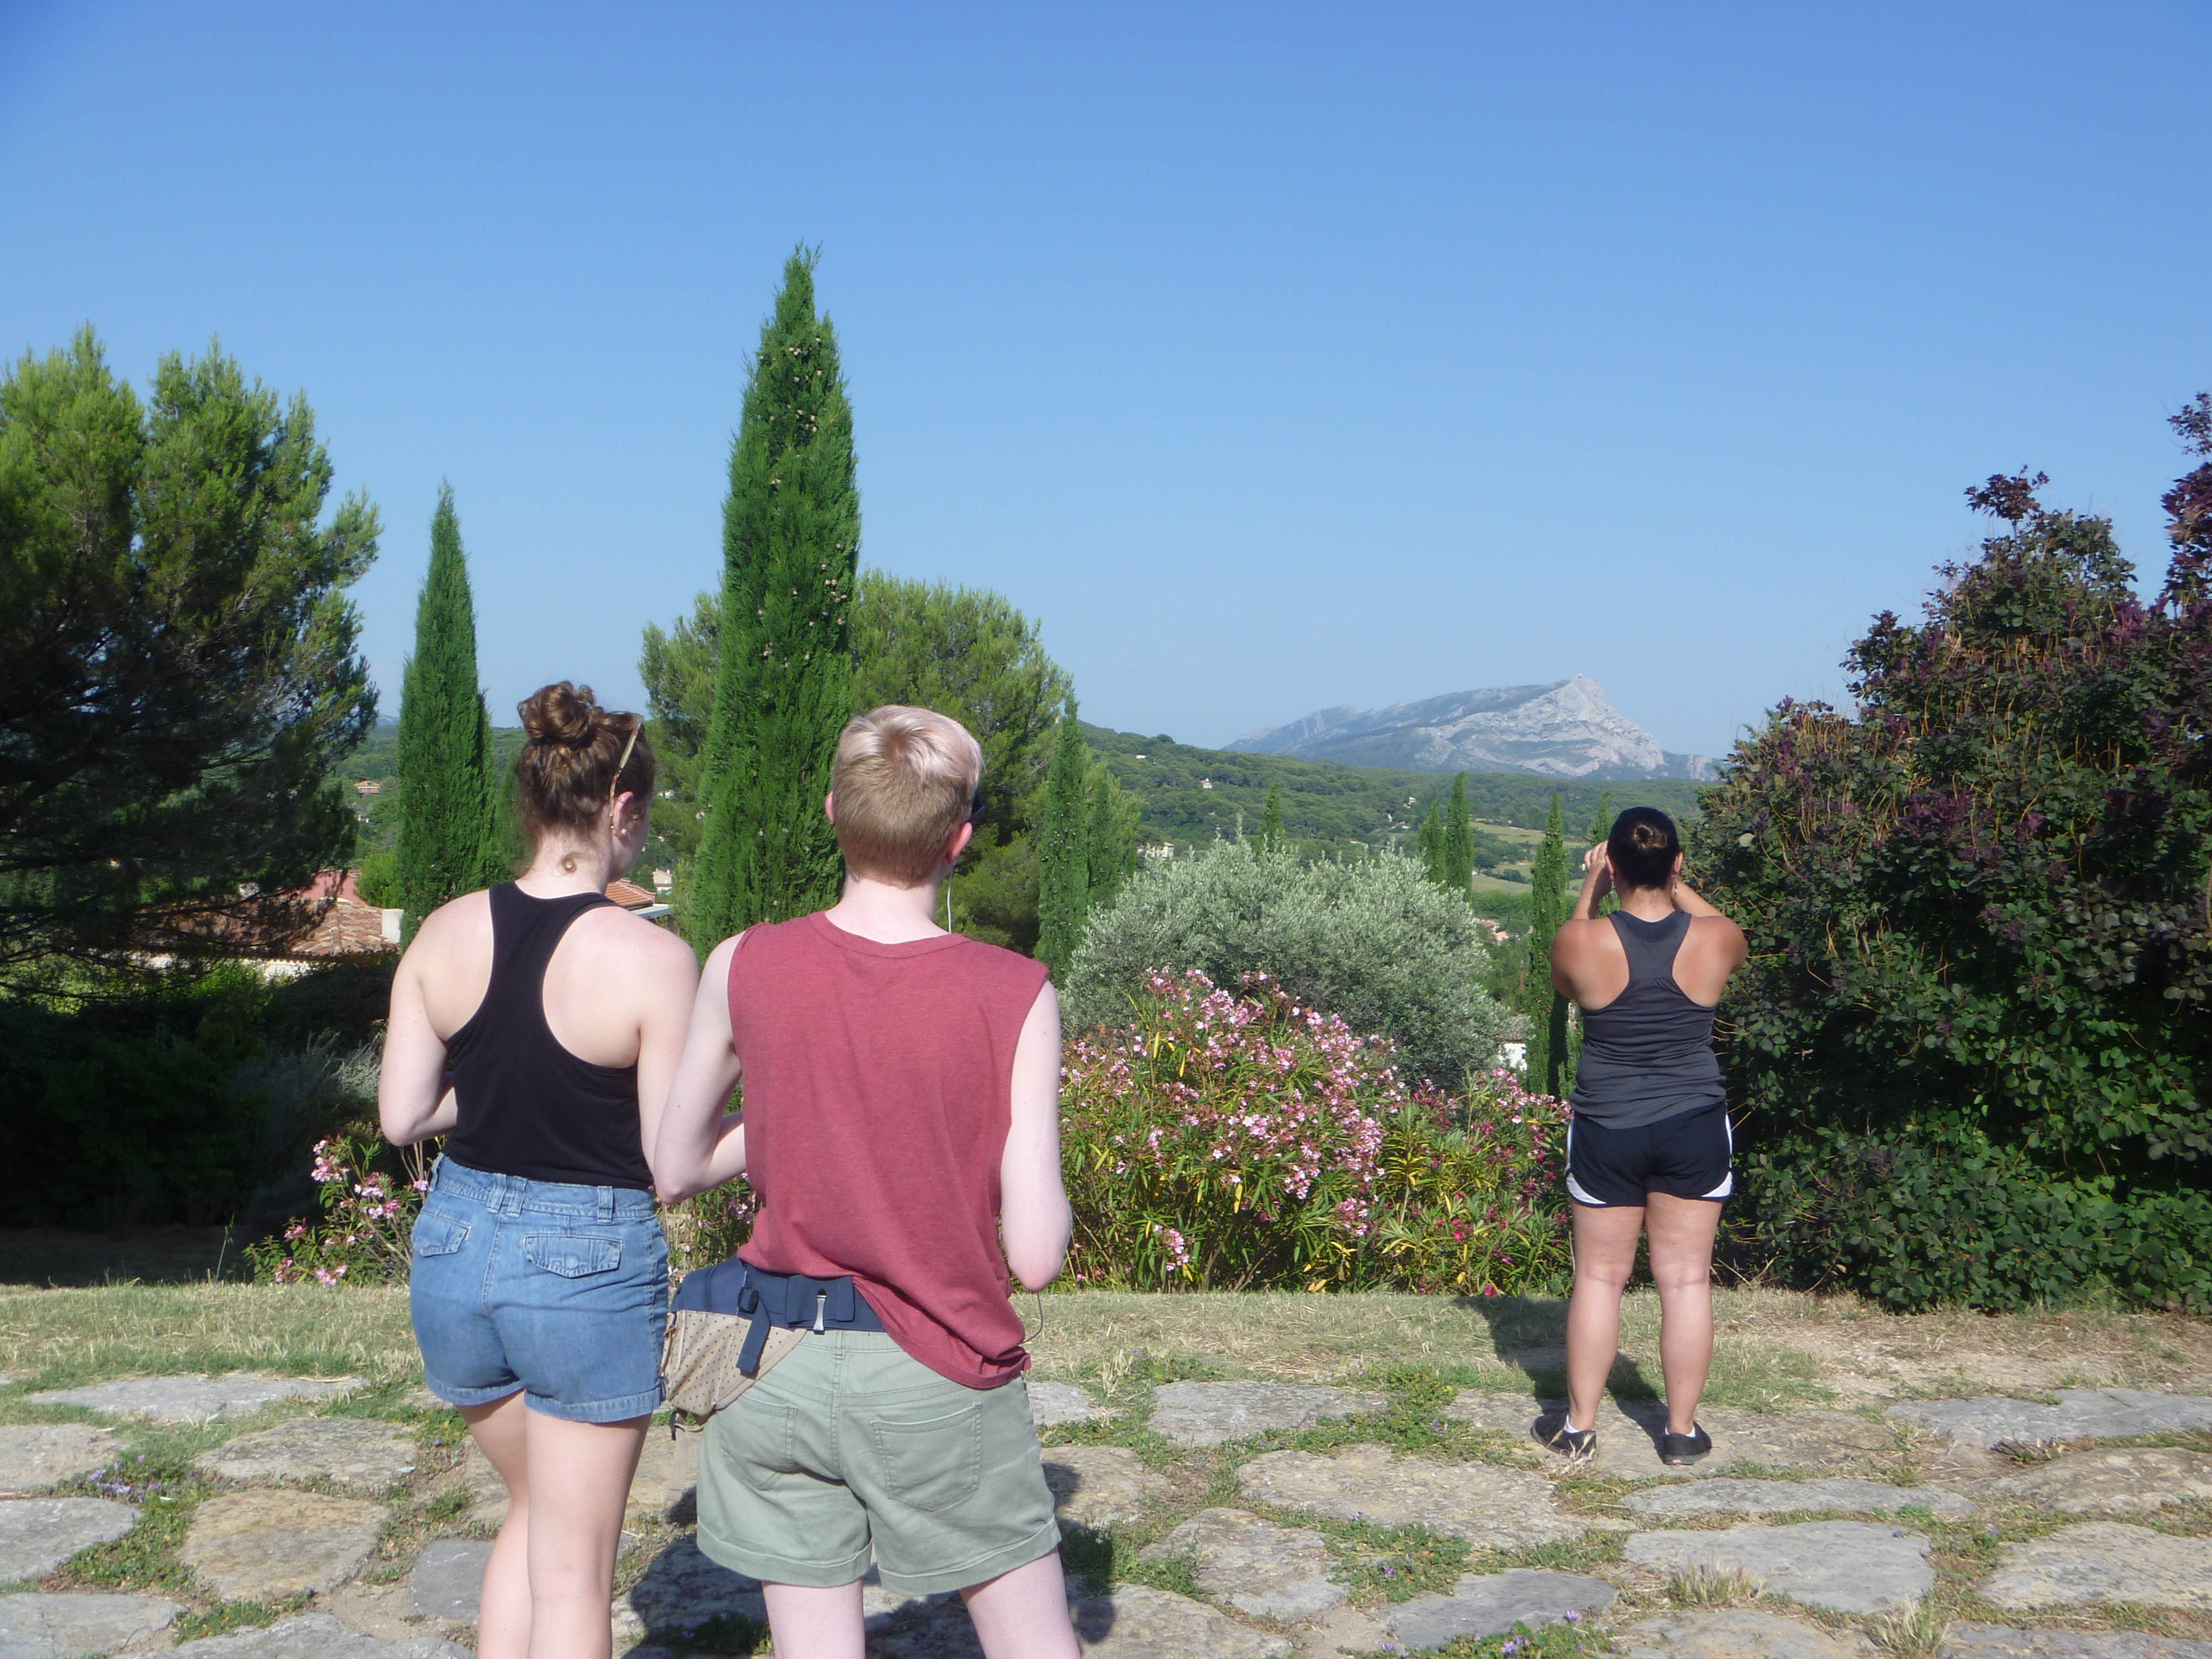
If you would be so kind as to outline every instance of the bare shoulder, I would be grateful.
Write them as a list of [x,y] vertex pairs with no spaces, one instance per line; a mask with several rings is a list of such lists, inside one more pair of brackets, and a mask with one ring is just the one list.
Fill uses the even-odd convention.
[[422,948],[427,942],[433,950],[489,937],[491,925],[489,891],[481,890],[455,897],[431,912],[422,923],[416,934],[414,948]]
[[1553,941],[1552,951],[1555,956],[1564,948],[1572,951],[1579,951],[1598,945],[1601,939],[1615,938],[1615,931],[1606,918],[1569,919],[1560,924]]
[[696,958],[690,946],[677,934],[616,906],[588,909],[574,925],[596,951],[604,953],[603,959],[620,963],[624,969],[659,977],[672,973],[696,975]]

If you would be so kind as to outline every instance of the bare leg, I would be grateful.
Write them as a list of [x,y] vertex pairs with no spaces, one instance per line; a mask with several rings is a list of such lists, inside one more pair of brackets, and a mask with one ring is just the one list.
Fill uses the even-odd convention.
[[781,1659],[862,1659],[865,1640],[861,1586],[858,1580],[845,1585],[824,1588],[768,1583],[763,1585],[775,1652]]
[[576,1423],[529,1411],[525,1419],[530,1486],[534,1501],[527,1555],[532,1614],[529,1659],[608,1659],[611,1648],[610,1610],[613,1572],[625,1504],[649,1419],[641,1417],[611,1425]]
[[962,1593],[987,1659],[1077,1659],[1078,1648],[1068,1613],[1061,1563],[1057,1550]]
[[1713,1346],[1711,1276],[1712,1250],[1721,1208],[1719,1201],[1653,1194],[1647,1194],[1650,1262],[1662,1306],[1661,1357],[1668,1404],[1669,1432],[1686,1436],[1693,1431],[1697,1407],[1709,1373]]
[[1634,1264],[1638,1240],[1645,1217],[1643,1207],[1590,1206],[1571,1202],[1574,1248],[1574,1276],[1567,1320],[1567,1368],[1569,1389],[1569,1425],[1577,1430],[1593,1429],[1618,1350],[1620,1298]]
[[477,1631],[478,1659],[528,1659],[532,1622],[527,1557],[530,1498],[525,1440],[526,1413],[520,1390],[491,1404],[459,1408],[474,1441],[504,1482],[509,1495],[508,1510],[488,1561],[482,1591]]

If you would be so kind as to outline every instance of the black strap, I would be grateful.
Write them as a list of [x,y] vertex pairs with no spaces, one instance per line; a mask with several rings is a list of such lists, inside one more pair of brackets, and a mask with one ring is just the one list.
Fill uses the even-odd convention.
[[804,1275],[769,1273],[735,1257],[715,1267],[685,1275],[672,1304],[677,1310],[709,1311],[743,1316],[750,1322],[738,1359],[741,1373],[755,1376],[771,1328],[803,1328],[820,1331],[832,1328],[883,1331],[883,1324],[848,1275],[818,1280]]

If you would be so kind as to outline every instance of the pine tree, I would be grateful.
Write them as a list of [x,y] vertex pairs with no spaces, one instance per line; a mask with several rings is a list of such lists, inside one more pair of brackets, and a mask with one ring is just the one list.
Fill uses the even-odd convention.
[[1443,859],[1443,829],[1440,806],[1433,801],[1417,833],[1418,855],[1425,873],[1430,880],[1440,885],[1445,884]]
[[1527,1073],[1529,1088],[1546,1093],[1557,1093],[1566,1059],[1566,1000],[1552,988],[1550,972],[1551,945],[1566,912],[1564,890],[1566,875],[1563,814],[1559,795],[1553,794],[1543,840],[1531,866],[1530,930],[1522,1007],[1529,1021]]
[[1085,860],[1087,880],[1087,908],[1094,910],[1114,903],[1132,870],[1134,850],[1128,801],[1115,775],[1101,762],[1091,771],[1085,840]]
[[404,913],[403,939],[410,940],[426,915],[453,897],[502,879],[490,762],[489,725],[477,678],[472,596],[450,484],[442,485],[431,526],[429,565],[419,598],[414,650],[404,666],[398,736],[398,767],[401,812],[397,848],[398,882]]
[[716,691],[700,770],[705,817],[700,849],[684,889],[685,931],[701,951],[758,920],[786,920],[835,902],[841,866],[834,834],[822,811],[837,737],[852,710],[848,605],[854,587],[860,520],[849,405],[831,324],[815,312],[815,253],[802,248],[793,254],[750,371],[731,459],[724,521],[725,574]]
[[1455,775],[1443,814],[1439,850],[1439,860],[1445,888],[1464,894],[1469,891],[1473,868],[1473,838],[1468,801],[1467,773]]
[[1271,780],[1265,799],[1261,833],[1261,851],[1270,853],[1279,853],[1286,850],[1287,842],[1279,781]]
[[1066,970],[1082,933],[1089,898],[1088,848],[1086,845],[1085,786],[1089,761],[1077,716],[1077,705],[1072,693],[1064,705],[1047,781],[1045,807],[1039,842],[1039,941],[1036,955],[1048,964],[1055,981],[1065,982]]

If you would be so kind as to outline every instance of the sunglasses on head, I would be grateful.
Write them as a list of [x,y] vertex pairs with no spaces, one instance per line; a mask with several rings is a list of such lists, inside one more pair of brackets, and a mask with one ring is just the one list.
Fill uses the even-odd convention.
[[985,811],[985,801],[979,785],[973,793],[969,811],[964,821],[968,824],[972,825],[979,822]]
[[610,789],[609,804],[611,811],[619,795],[622,775],[635,749],[641,727],[641,723],[633,727],[617,766]]

